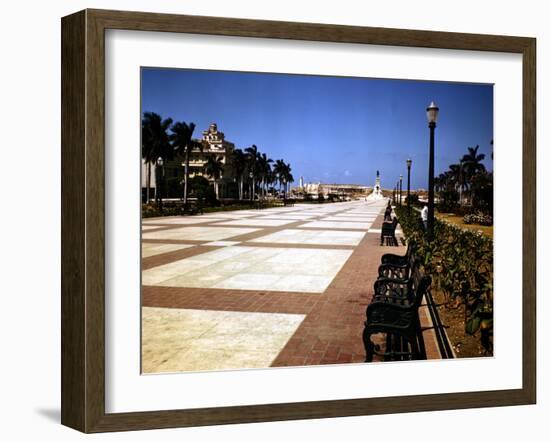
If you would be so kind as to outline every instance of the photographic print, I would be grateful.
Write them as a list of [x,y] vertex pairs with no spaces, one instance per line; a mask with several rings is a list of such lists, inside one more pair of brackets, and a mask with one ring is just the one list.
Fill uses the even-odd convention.
[[144,374],[461,358],[493,357],[493,85],[428,81],[143,67],[141,71],[141,265],[142,291],[141,366]]

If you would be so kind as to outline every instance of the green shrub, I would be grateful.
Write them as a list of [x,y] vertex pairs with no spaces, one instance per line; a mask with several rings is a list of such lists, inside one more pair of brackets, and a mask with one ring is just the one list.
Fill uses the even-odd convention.
[[165,216],[170,216],[181,215],[181,206],[177,206],[173,204],[167,203],[163,203],[162,210],[161,212],[155,203],[151,203],[149,204],[142,204],[142,217],[147,218]]
[[190,192],[189,196],[192,198],[196,198],[199,207],[210,206],[219,206],[220,204],[216,197],[214,189],[206,178],[202,176],[195,176],[189,180]]

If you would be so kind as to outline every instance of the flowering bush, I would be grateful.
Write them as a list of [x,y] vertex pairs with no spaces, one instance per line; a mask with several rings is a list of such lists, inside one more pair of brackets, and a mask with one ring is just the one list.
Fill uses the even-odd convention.
[[478,213],[476,214],[468,214],[463,217],[463,222],[466,224],[476,224],[485,226],[489,226],[493,225],[493,220],[492,216],[483,214],[482,213]]

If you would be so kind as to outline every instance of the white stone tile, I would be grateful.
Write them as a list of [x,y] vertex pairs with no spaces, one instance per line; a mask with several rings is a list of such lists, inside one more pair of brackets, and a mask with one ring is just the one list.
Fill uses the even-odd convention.
[[276,248],[253,247],[249,247],[247,251],[238,256],[240,261],[255,263],[263,260],[267,260],[275,257],[280,254],[282,249]]
[[294,278],[292,291],[322,293],[352,254],[352,250],[278,248],[272,247],[256,247],[234,246],[212,251],[180,260],[143,271],[142,281],[144,285],[155,285],[175,287],[210,288],[251,290],[286,291],[290,276],[303,278]]
[[250,228],[245,228],[213,226],[191,226],[153,232],[147,232],[142,235],[142,238],[147,239],[161,239],[184,240],[214,241],[218,240],[222,240],[241,235],[258,231],[260,229]]
[[356,222],[369,221],[373,221],[375,220],[377,216],[363,215],[353,215],[341,214],[337,214],[335,215],[331,215],[326,217],[322,217],[321,220],[326,221],[349,221],[353,222],[358,221]]
[[239,241],[215,241],[211,242],[203,244],[205,246],[218,246],[223,247],[228,246],[232,246],[242,243]]
[[256,219],[268,219],[289,220],[295,221],[302,220],[306,220],[310,219],[315,218],[315,215],[306,215],[286,214],[274,214],[270,215],[265,215],[258,218]]
[[148,269],[142,271],[142,285],[159,285],[162,283],[174,278],[207,266],[212,264],[212,262],[204,261],[196,261],[198,260],[188,261],[192,258],[187,258],[187,260],[180,260]]
[[219,220],[221,221],[223,218],[218,217],[212,218],[208,217],[192,216],[179,217],[177,216],[175,217],[167,217],[151,219],[151,220],[147,219],[142,221],[142,224],[147,225],[153,224],[160,225],[168,225],[179,224],[183,225],[196,224],[211,222]]
[[377,215],[381,213],[380,209],[375,211],[352,211],[346,212],[343,214],[341,215],[358,216],[379,216]]
[[142,231],[144,231],[154,229],[165,227],[163,226],[145,225],[142,225]]
[[370,222],[353,222],[349,221],[345,222],[331,221],[312,221],[314,222],[309,222],[302,225],[300,227],[320,228],[327,229],[335,228],[340,229],[363,230],[367,230],[372,223]]
[[171,244],[149,243],[142,243],[142,257],[144,258],[161,254],[193,247],[193,245],[177,244]]
[[243,219],[239,220],[235,220],[219,222],[214,225],[219,226],[250,226],[269,227],[273,227],[285,225],[294,222],[293,220],[277,219]]
[[353,231],[321,230],[284,229],[280,231],[257,238],[251,240],[251,242],[260,243],[291,244],[333,245],[343,245],[354,246],[359,244],[365,233],[366,232]]
[[153,373],[254,368],[262,368],[269,367],[304,319],[305,315],[270,313],[256,313],[202,310],[156,308],[144,307],[142,311],[142,364],[144,373]]
[[294,264],[300,264],[299,268],[301,274],[302,265],[311,263],[316,265],[327,262],[332,263],[337,266],[346,261],[351,255],[353,251],[351,250],[329,249],[307,249],[291,248],[285,249],[273,248],[279,251],[277,254],[267,258],[266,262],[279,262],[283,265],[288,266],[287,269],[292,272]]

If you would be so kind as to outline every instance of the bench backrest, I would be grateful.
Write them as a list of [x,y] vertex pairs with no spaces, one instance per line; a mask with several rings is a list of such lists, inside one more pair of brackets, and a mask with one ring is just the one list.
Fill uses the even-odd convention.
[[385,220],[382,224],[382,230],[381,235],[384,236],[394,236],[396,228],[398,221],[396,217],[394,217],[391,222]]
[[431,277],[424,275],[420,278],[419,283],[414,292],[414,298],[413,303],[415,308],[420,307],[423,298],[426,294],[431,284]]
[[398,221],[397,217],[393,217],[392,224],[392,228],[394,232],[398,223]]
[[420,286],[422,279],[424,275],[421,269],[421,263],[419,258],[413,255],[413,261],[410,267],[410,271],[409,278],[407,282],[407,292],[409,295],[409,301],[413,303],[416,296],[416,292]]

